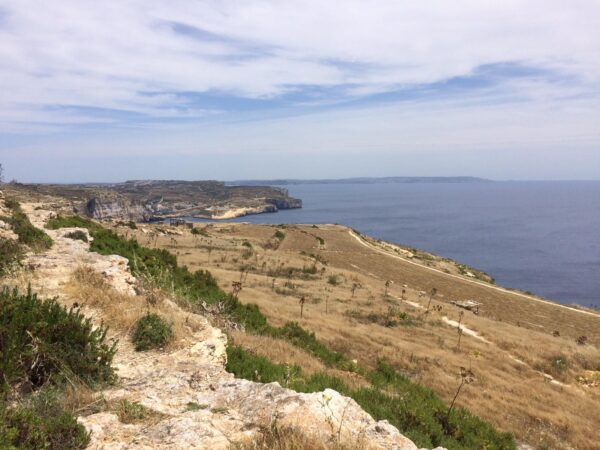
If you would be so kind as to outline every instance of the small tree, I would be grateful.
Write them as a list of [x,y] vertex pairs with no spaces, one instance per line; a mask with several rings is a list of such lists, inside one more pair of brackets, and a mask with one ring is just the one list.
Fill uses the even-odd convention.
[[300,317],[303,318],[303,311],[304,305],[306,301],[304,296],[303,295],[299,301],[300,307]]
[[388,295],[388,291],[390,286],[392,282],[389,280],[388,279],[385,283],[385,289],[384,296],[387,297]]
[[356,289],[360,288],[362,286],[359,283],[355,282],[352,285],[351,290],[352,294],[352,298],[354,298]]

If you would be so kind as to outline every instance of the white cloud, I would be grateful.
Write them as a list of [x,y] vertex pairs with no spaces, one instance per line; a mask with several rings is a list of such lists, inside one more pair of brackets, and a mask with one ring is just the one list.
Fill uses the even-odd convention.
[[[600,48],[597,31],[600,27],[600,6],[596,1],[508,0],[502,2],[462,1],[377,1],[347,0],[342,2],[253,0],[177,1],[140,0],[120,1],[64,0],[48,2],[25,0],[3,0],[0,27],[0,76],[2,92],[0,107],[5,110],[60,104],[119,109],[160,116],[161,107],[171,107],[174,98],[142,95],[147,92],[167,93],[221,90],[249,97],[274,97],[295,85],[332,86],[348,83],[354,84],[353,95],[385,91],[398,86],[429,83],[469,74],[481,65],[506,62],[517,62],[569,75],[582,84],[597,84],[600,80]],[[204,38],[175,32],[171,23],[179,23],[206,32]]]
[[[600,150],[600,3],[596,0],[421,1],[371,0],[322,1],[236,0],[59,0],[42,2],[30,0],[0,0],[0,155],[49,155],[66,158],[78,155],[172,155],[183,158],[193,155],[239,154],[250,155],[352,154],[399,155],[418,151],[449,156],[464,151],[501,153],[507,149],[518,153],[548,148],[561,149],[565,171],[569,166],[569,152],[575,148],[588,153]],[[218,99],[206,104],[191,94],[214,93],[274,102],[288,92],[307,93],[312,91],[323,94],[307,95],[270,113],[233,111],[220,107]],[[460,89],[442,83],[457,77],[482,78],[482,67],[496,65],[489,75],[495,82],[475,87],[466,80]],[[351,102],[367,96],[401,91],[408,95],[376,103]]]

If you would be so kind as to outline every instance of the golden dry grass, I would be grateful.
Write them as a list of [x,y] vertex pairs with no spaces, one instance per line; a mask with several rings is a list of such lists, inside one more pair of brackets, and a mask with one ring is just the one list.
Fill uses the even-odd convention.
[[112,332],[121,335],[128,335],[141,317],[150,312],[158,314],[171,324],[174,339],[168,346],[178,348],[194,332],[201,330],[204,325],[202,320],[194,314],[187,313],[176,306],[169,298],[167,294],[153,286],[148,286],[144,291],[145,296],[131,296],[117,291],[107,283],[103,276],[88,266],[81,266],[74,271],[70,283],[66,286],[65,291],[69,297],[83,306],[91,307],[94,314],[99,314],[102,321],[109,326]]
[[[177,255],[181,264],[210,270],[226,290],[242,276],[240,268],[251,265],[254,269],[244,278],[240,301],[258,304],[274,325],[295,320],[333,348],[370,367],[380,358],[385,358],[409,377],[434,389],[447,401],[451,400],[457,385],[460,366],[472,367],[477,381],[465,388],[458,403],[503,430],[513,432],[520,441],[551,448],[600,449],[596,434],[600,428],[600,389],[583,385],[577,380],[588,371],[600,371],[600,315],[588,314],[473,283],[468,279],[453,278],[381,253],[363,245],[351,236],[347,228],[330,225],[284,227],[285,237],[276,251],[269,246],[277,227],[242,224],[212,224],[203,226],[209,236],[194,236],[187,230],[177,229],[172,237],[170,227],[144,227],[136,233],[141,242],[168,249]],[[264,339],[239,335],[235,341],[278,362],[290,362],[305,366],[307,371],[318,370],[321,363],[303,352]],[[479,316],[466,311],[461,323],[487,341],[463,334],[459,352],[457,329],[444,323],[443,317],[457,321],[461,311],[450,300],[474,299],[482,303]],[[391,328],[369,321],[369,315],[385,318],[391,307],[414,319]],[[421,293],[435,287],[439,290],[431,304],[441,310],[422,314],[429,298]],[[318,269],[315,275],[303,276],[301,270],[314,264]],[[158,228],[165,232],[146,243],[149,233]],[[577,345],[574,340],[583,334],[588,337],[588,345]],[[299,298],[305,296],[304,317],[300,319]],[[390,295],[384,298],[385,280],[391,280]],[[334,286],[328,283],[328,275],[335,275],[340,283]],[[298,269],[290,279],[284,273],[290,266]],[[248,255],[244,240],[252,245],[252,254]],[[361,284],[352,297],[351,288],[354,283]],[[325,240],[321,246],[315,235]],[[567,364],[557,363],[563,357]],[[404,289],[406,301],[401,300]]]

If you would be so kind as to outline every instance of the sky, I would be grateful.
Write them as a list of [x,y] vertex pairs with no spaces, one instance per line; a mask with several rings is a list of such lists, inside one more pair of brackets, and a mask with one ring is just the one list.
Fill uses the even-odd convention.
[[357,176],[477,176],[494,179],[600,179],[600,3],[596,0],[426,0],[342,0],[338,1],[216,0],[52,0],[0,0],[0,160],[7,180],[30,182],[120,181],[140,178],[207,179],[339,178]]

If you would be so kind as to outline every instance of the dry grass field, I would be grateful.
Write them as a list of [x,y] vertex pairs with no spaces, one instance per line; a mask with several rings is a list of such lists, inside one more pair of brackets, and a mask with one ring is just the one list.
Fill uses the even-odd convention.
[[[159,225],[142,225],[136,230],[118,226],[120,233],[136,237],[144,246],[168,248],[190,269],[209,269],[224,289],[231,289],[232,283],[242,281],[240,300],[247,303],[256,303],[275,326],[294,319],[331,347],[370,367],[382,357],[412,379],[429,386],[450,403],[459,382],[460,366],[472,369],[477,380],[465,388],[457,402],[504,431],[513,432],[518,440],[540,448],[600,449],[600,313],[566,307],[522,294],[501,289],[467,275],[453,263],[427,256],[417,259],[384,243],[356,235],[348,228],[331,225],[276,226],[222,223],[197,224],[195,235],[188,228]],[[309,373],[325,369],[320,361],[285,342],[236,332],[231,334],[236,343],[278,362],[298,363]],[[451,301],[471,299],[481,303],[479,314],[456,307]],[[354,387],[366,383],[357,374],[335,373]],[[430,292],[437,290],[430,303]],[[302,316],[300,301],[304,300]]]

